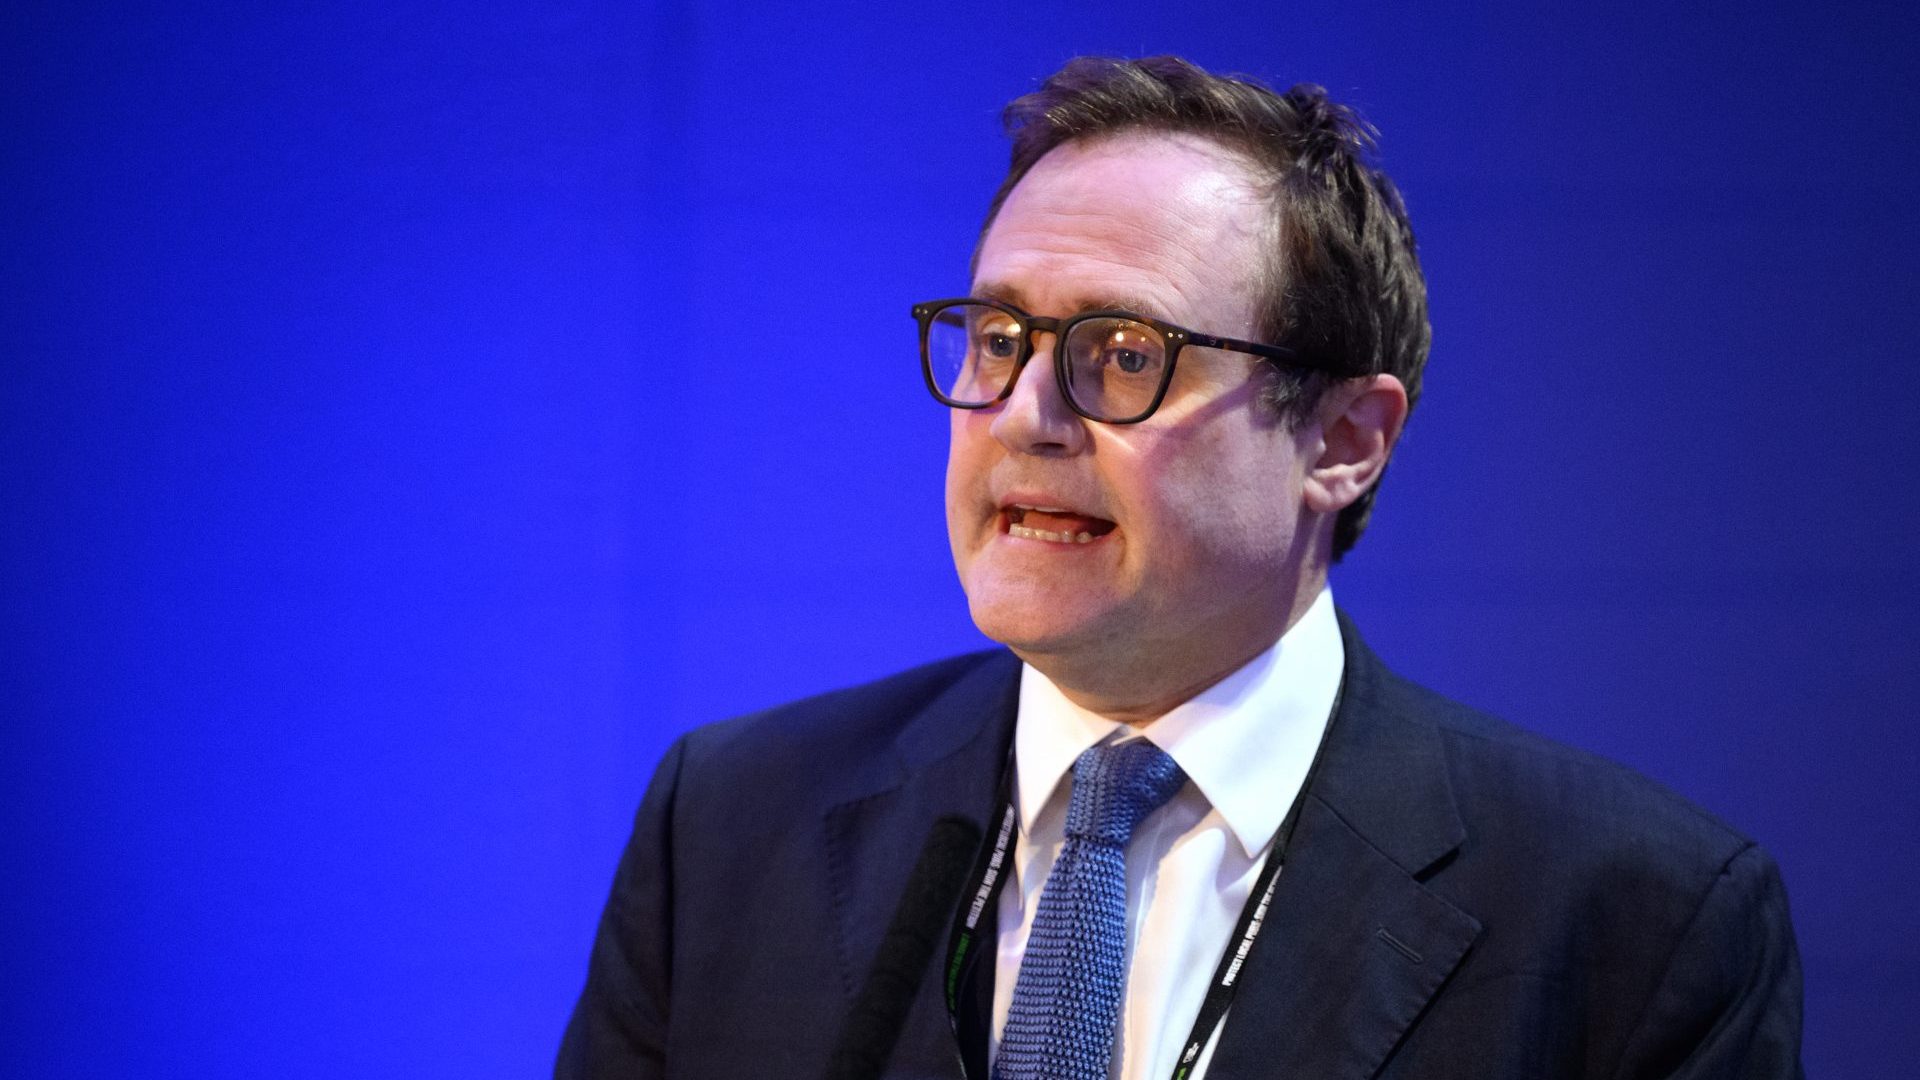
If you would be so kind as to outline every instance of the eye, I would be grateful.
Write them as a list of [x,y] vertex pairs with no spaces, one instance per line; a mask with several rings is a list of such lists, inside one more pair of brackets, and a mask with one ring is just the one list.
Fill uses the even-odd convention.
[[1148,329],[1132,323],[1116,322],[1099,326],[1092,359],[1099,368],[1109,372],[1129,376],[1143,375],[1157,376],[1164,354],[1164,348],[1157,334]]
[[977,308],[970,312],[971,334],[976,352],[981,358],[999,360],[1014,360],[1020,352],[1023,329],[1019,322],[1003,312],[987,308]]

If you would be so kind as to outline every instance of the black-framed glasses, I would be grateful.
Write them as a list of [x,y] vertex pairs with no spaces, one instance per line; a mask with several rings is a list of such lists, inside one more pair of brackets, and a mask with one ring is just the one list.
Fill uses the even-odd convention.
[[1088,311],[1061,320],[1030,315],[1002,302],[972,298],[955,298],[915,304],[911,310],[919,326],[923,372],[932,395],[948,406],[963,409],[982,409],[1007,398],[1034,349],[1035,332],[1055,334],[1054,375],[1063,398],[1078,416],[1106,424],[1132,424],[1146,419],[1159,407],[1167,392],[1180,350],[1189,345],[1240,352],[1281,362],[1298,363],[1298,354],[1287,348],[1199,333],[1131,312],[1111,310]]

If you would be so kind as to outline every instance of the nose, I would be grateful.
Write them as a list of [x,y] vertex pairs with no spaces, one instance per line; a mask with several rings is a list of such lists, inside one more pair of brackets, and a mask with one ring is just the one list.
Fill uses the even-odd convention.
[[990,429],[995,439],[1015,453],[1061,456],[1080,452],[1088,442],[1087,422],[1072,410],[1063,397],[1055,375],[1053,349],[1058,347],[1057,335],[1041,332],[1036,335],[1035,352],[1018,374],[1012,393],[996,408]]

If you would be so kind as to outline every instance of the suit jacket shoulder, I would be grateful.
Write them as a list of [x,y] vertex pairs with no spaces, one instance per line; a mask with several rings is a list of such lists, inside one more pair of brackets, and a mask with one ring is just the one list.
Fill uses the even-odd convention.
[[1539,737],[1407,682],[1386,669],[1343,618],[1350,662],[1343,697],[1269,920],[1281,934],[1263,933],[1252,965],[1260,981],[1242,989],[1265,1016],[1289,1016],[1291,1026],[1268,1028],[1244,1014],[1231,1020],[1216,1059],[1249,1076],[1262,1067],[1327,1076],[1797,1076],[1800,974],[1782,889],[1773,863],[1748,839],[1664,788],[1618,765]]
[[1532,852],[1542,869],[1569,863],[1585,871],[1635,874],[1638,870],[1669,871],[1687,879],[1684,887],[1697,889],[1696,873],[1717,870],[1755,843],[1724,821],[1662,785],[1616,762],[1544,737],[1399,678],[1383,668],[1373,705],[1382,713],[1427,720],[1437,731],[1450,775],[1456,806],[1468,828],[1467,853],[1479,856],[1489,852]]
[[[889,678],[695,729],[671,747],[647,789],[596,936],[587,982],[563,1040],[556,1076],[720,1078],[821,1075],[839,1025],[875,952],[931,823],[951,813],[982,821],[989,815],[1011,728],[1020,665],[1009,653],[988,652],[937,662]],[[888,1075],[950,1078],[958,1072],[943,1007],[928,978]]]
[[723,776],[734,797],[775,800],[787,797],[814,803],[886,780],[885,770],[897,763],[915,764],[956,750],[976,734],[1017,677],[1018,661],[1005,651],[991,650],[940,660],[861,685],[829,691],[761,711],[699,727],[682,737],[686,774]]

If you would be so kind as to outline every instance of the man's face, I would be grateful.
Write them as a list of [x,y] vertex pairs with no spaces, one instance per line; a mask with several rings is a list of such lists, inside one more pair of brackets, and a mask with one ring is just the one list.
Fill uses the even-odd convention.
[[[1267,647],[1284,631],[1296,600],[1303,559],[1302,481],[1317,442],[1314,424],[1293,432],[1256,400],[1263,384],[1251,356],[1189,347],[1181,353],[1169,393],[1158,411],[1141,423],[1119,427],[1082,420],[1063,402],[1051,371],[1055,338],[1043,333],[1009,400],[984,410],[953,410],[946,497],[951,547],[977,625],[1055,678],[1080,670],[1220,665],[1216,679]],[[1272,213],[1242,164],[1208,139],[1141,132],[1059,147],[1041,159],[1013,190],[981,244],[973,295],[1004,300],[1032,314],[1059,318],[1095,308],[1125,308],[1205,333],[1253,339],[1259,279],[1273,240]]]

